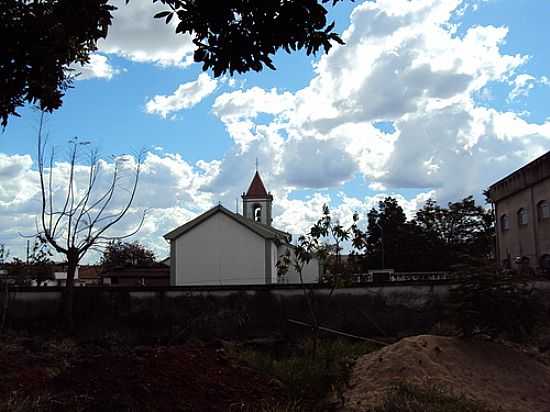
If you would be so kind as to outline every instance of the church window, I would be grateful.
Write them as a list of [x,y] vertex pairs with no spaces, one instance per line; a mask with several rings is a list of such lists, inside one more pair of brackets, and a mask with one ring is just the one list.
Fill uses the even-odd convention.
[[538,203],[538,210],[539,218],[540,220],[545,219],[549,219],[550,217],[550,202],[545,200]]
[[261,217],[262,209],[260,205],[254,205],[253,211],[254,221],[257,222],[261,222]]
[[520,208],[518,212],[518,222],[520,226],[527,225],[528,223],[528,213],[527,209],[523,208]]
[[503,214],[500,219],[501,227],[501,231],[505,231],[510,229],[509,220],[507,215],[505,214]]

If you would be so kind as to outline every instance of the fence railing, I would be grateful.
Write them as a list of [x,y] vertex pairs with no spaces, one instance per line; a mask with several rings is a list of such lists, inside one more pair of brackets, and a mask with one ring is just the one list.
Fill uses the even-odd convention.
[[356,274],[352,275],[352,282],[356,284],[378,282],[401,282],[420,281],[418,282],[427,281],[444,281],[457,279],[457,274],[450,272],[394,272],[374,271],[372,272]]

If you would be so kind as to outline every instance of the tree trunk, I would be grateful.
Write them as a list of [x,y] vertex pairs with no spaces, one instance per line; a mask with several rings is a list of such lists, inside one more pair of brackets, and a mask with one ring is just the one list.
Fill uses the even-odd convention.
[[0,283],[0,284],[3,288],[3,298],[2,313],[2,317],[0,323],[0,333],[3,333],[6,322],[8,309],[9,305],[9,285],[7,275],[4,281],[4,282]]
[[64,312],[64,316],[65,324],[69,332],[72,332],[74,328],[73,310],[74,294],[74,282],[75,274],[78,263],[78,250],[73,249],[69,249],[67,256],[67,275],[65,293]]
[[319,330],[319,325],[317,317],[314,308],[312,300],[313,290],[307,288],[303,280],[302,271],[303,267],[298,270],[301,285],[308,309],[309,310],[313,328],[313,342],[312,355],[313,359],[316,359],[317,355],[318,340],[320,335]]

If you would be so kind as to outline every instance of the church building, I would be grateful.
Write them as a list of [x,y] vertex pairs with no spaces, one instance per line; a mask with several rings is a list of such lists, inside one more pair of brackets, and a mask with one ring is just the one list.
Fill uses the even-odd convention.
[[[216,206],[165,235],[164,238],[170,242],[170,284],[174,286],[197,285],[248,285],[290,283],[300,283],[299,274],[291,267],[285,275],[278,275],[277,262],[288,250],[292,255],[294,248],[291,244],[291,235],[272,226],[272,210],[273,196],[266,189],[257,170],[247,192],[242,194],[243,214],[234,213],[220,205]],[[316,258],[304,267],[302,275],[304,283],[317,283],[319,278],[320,264]]]

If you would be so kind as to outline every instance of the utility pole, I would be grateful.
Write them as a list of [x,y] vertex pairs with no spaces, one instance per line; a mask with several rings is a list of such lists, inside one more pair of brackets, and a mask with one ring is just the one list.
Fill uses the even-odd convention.
[[26,250],[26,264],[29,264],[30,250],[30,240],[27,239]]
[[382,270],[386,269],[385,268],[385,260],[384,241],[384,231],[382,225],[380,225],[377,221],[376,225],[380,228],[381,234],[380,240],[381,244],[381,253],[382,251],[381,258]]

